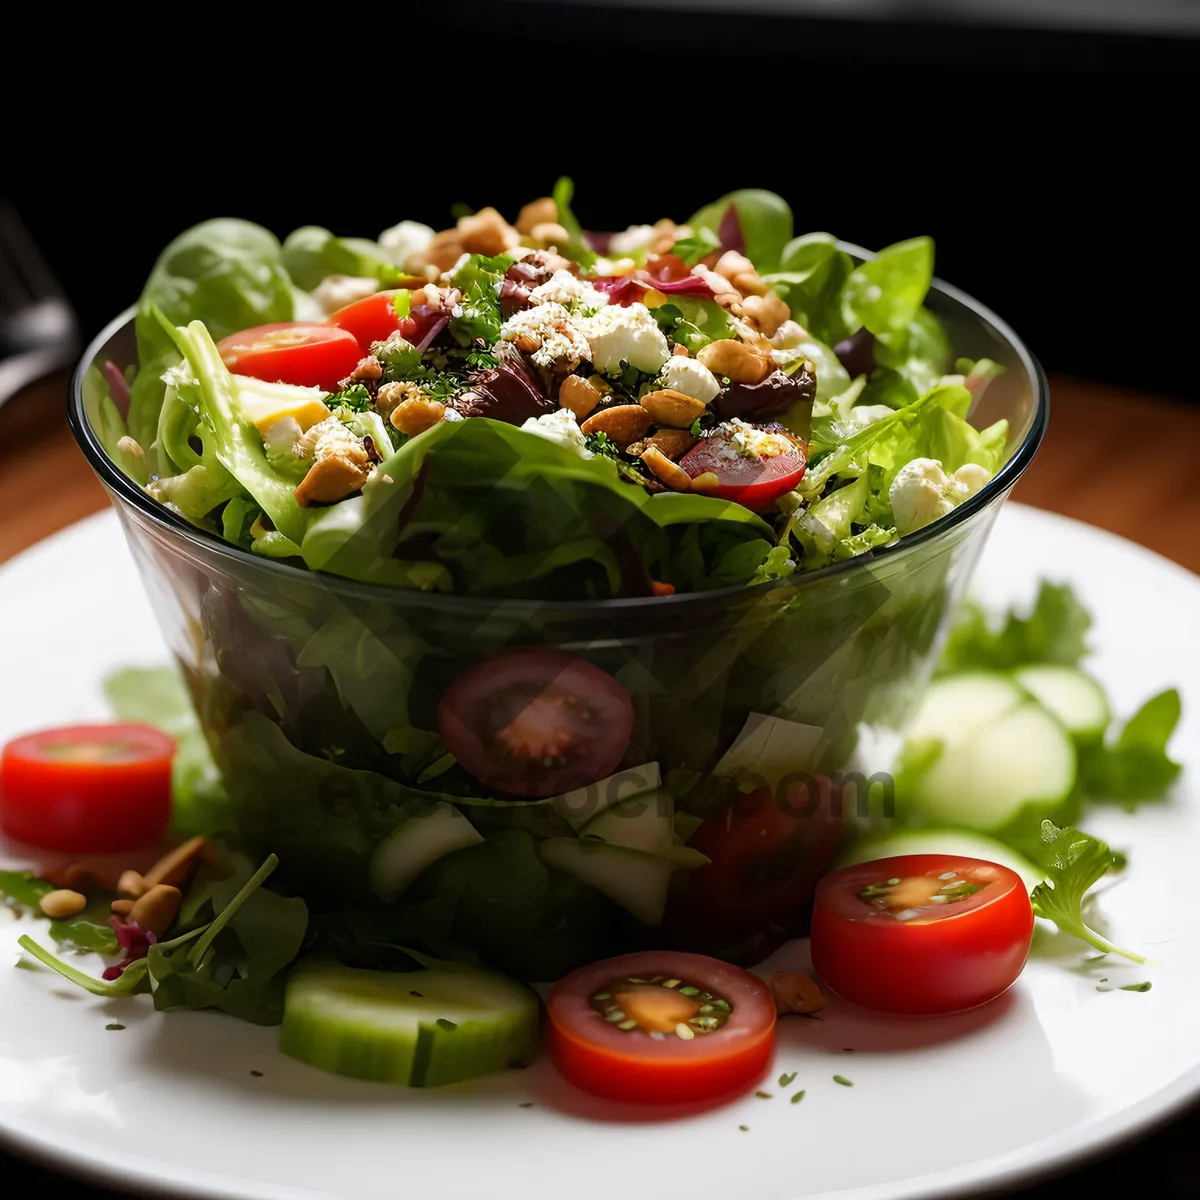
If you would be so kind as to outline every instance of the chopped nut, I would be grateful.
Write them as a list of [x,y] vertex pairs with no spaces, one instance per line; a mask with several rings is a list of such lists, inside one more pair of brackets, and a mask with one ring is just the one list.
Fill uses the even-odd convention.
[[678,226],[671,220],[666,217],[655,222],[653,229],[656,235],[649,247],[651,254],[665,254],[669,252],[679,238],[687,236],[690,231],[687,226]]
[[428,274],[435,278],[442,272],[451,269],[465,251],[457,228],[438,232],[427,247],[413,255],[405,265],[405,270]]
[[386,421],[390,417],[395,408],[403,401],[407,399],[422,396],[420,389],[415,383],[407,381],[383,383],[375,394],[374,407]]
[[118,439],[117,445],[118,449],[140,461],[145,461],[145,453],[141,445],[135,439],[128,435],[124,435]]
[[759,383],[774,370],[775,364],[769,356],[735,339],[719,339],[703,347],[696,355],[697,360],[716,375],[729,378],[732,382],[749,383]]
[[345,430],[340,431],[332,431],[320,437],[313,451],[312,465],[294,493],[297,503],[304,507],[314,503],[334,503],[360,490],[369,478],[371,467],[370,457],[363,443]]
[[775,999],[777,1012],[782,1015],[793,1013],[800,1014],[812,1014],[820,1011],[825,1007],[826,998],[819,984],[814,980],[804,974],[789,972],[774,972],[769,979],[769,987]]
[[536,226],[558,221],[557,203],[551,197],[542,197],[523,206],[518,215],[516,226],[517,231],[522,234],[531,234]]
[[382,376],[382,363],[373,355],[368,355],[360,359],[354,370],[346,377],[338,382],[339,389],[346,389],[358,383],[367,384],[374,383],[380,380]]
[[687,348],[681,344],[677,343],[672,346],[672,356],[687,357],[689,356],[689,352]]
[[390,420],[393,426],[410,437],[419,435],[435,425],[445,417],[445,405],[425,397],[413,397],[402,401],[392,411]]
[[560,408],[566,408],[573,412],[579,422],[584,422],[602,400],[602,394],[591,382],[577,375],[569,375],[563,381],[558,392],[558,401]]
[[547,246],[561,246],[567,244],[570,240],[570,235],[564,227],[556,222],[539,223],[531,232],[533,238]]
[[779,295],[769,289],[759,295],[748,295],[741,303],[741,316],[766,337],[773,337],[783,323],[789,320],[791,315],[788,306]]
[[117,890],[120,895],[136,899],[145,893],[148,889],[144,878],[139,872],[131,869],[122,872],[117,884]]
[[135,901],[129,914],[129,920],[149,932],[160,935],[168,929],[177,915],[182,902],[182,893],[179,888],[164,884],[159,884],[149,889],[142,897]]
[[51,892],[40,898],[39,907],[44,915],[53,919],[66,919],[79,915],[87,906],[87,897],[76,891],[68,889],[60,889]]
[[537,351],[541,347],[541,342],[535,337],[528,333],[520,333],[513,339],[513,343],[516,348],[522,352],[531,354]]
[[43,873],[46,879],[60,888],[84,891],[96,887],[112,888],[116,881],[116,873],[111,871],[100,871],[90,865],[78,862],[74,862],[62,867],[48,869]]
[[[457,224],[457,239],[464,252],[489,256],[495,256],[518,244],[520,240],[517,230],[508,224],[495,208],[487,207],[470,216],[462,217]],[[452,266],[451,262],[444,270]]]
[[691,476],[654,446],[645,448],[640,457],[653,474],[668,487],[676,491],[691,491]]
[[111,912],[115,915],[128,918],[134,906],[135,900],[130,898],[112,900],[111,907]]
[[612,407],[596,413],[583,422],[581,429],[586,436],[603,432],[623,451],[631,444],[646,434],[651,423],[651,414],[641,405],[627,404]]
[[656,425],[677,429],[687,429],[708,410],[700,400],[671,389],[663,389],[645,394],[641,399],[641,405],[648,411]]
[[646,440],[645,446],[654,448],[671,460],[677,461],[693,447],[697,441],[687,430],[679,428],[664,428],[659,430]]
[[186,841],[162,857],[144,874],[143,881],[146,892],[160,884],[179,885],[184,881],[194,865],[205,853],[208,847],[207,839],[202,836],[197,836]]

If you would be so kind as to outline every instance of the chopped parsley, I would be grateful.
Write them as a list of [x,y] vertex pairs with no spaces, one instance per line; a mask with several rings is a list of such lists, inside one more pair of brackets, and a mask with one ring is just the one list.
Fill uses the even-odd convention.
[[832,1077],[834,1082],[842,1086],[849,1087],[855,1086],[851,1080],[839,1074]]
[[782,1088],[786,1088],[794,1081],[797,1076],[797,1072],[782,1073],[778,1078],[778,1085]]
[[325,402],[328,408],[335,411],[340,408],[348,410],[352,413],[362,413],[371,412],[373,405],[372,397],[366,387],[359,382],[346,389],[334,393],[326,397]]

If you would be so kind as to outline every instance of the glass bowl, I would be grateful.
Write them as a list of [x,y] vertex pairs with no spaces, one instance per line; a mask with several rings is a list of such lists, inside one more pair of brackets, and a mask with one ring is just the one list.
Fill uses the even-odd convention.
[[[278,853],[277,885],[304,896],[324,932],[359,944],[419,945],[435,955],[477,958],[529,980],[548,980],[583,962],[648,945],[687,947],[750,963],[804,928],[815,880],[830,866],[845,822],[888,811],[890,755],[935,665],[947,627],[1005,497],[1036,451],[1048,420],[1047,385],[1040,366],[1004,322],[957,290],[935,280],[927,304],[943,321],[958,356],[994,359],[1007,369],[983,391],[970,418],[979,428],[1006,416],[1011,436],[1008,462],[987,486],[944,518],[894,545],[781,582],[657,598],[590,602],[496,601],[385,588],[254,556],[185,522],[144,493],[105,453],[95,424],[102,418],[95,366],[136,362],[132,316],[119,316],[89,347],[73,380],[69,418],[77,440],[111,497],[161,626],[187,682],[230,798],[221,820],[252,854]],[[445,700],[462,724],[518,729],[547,661],[558,681],[548,694],[578,721],[607,730],[628,720],[628,704],[610,706],[623,689],[632,705],[632,732],[612,783],[563,778],[559,785],[590,784],[565,799],[517,797],[472,778],[439,738],[439,705],[454,682],[486,660],[508,668],[476,671]],[[555,654],[581,657],[621,686],[574,681]]]

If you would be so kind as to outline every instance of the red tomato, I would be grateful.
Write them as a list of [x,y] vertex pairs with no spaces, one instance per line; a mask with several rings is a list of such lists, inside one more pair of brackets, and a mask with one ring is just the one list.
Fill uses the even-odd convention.
[[566,1079],[589,1092],[617,1100],[651,1103],[686,1102],[712,1098],[752,1087],[768,1069],[774,1046],[776,1011],[772,995],[761,979],[727,963],[693,953],[647,951],[613,958],[581,968],[556,983],[547,996],[548,1046],[553,1062]]
[[140,724],[95,724],[44,730],[9,741],[0,757],[0,827],[11,838],[45,849],[68,853],[102,853],[134,850],[155,842],[164,832],[170,817],[172,760],[176,750],[176,741],[156,729]]
[[849,867],[826,876],[817,887],[811,932],[813,966],[830,988],[850,1000],[884,1011],[914,1014],[948,1013],[976,1007],[1004,993],[1019,976],[1029,951],[1035,921],[1029,897],[1020,876],[1003,866],[971,858],[928,854],[893,857]]
[[710,858],[709,864],[689,872],[687,889],[681,893],[672,921],[707,939],[696,944],[709,945],[762,931],[771,923],[787,927],[790,918],[811,901],[818,881],[834,860],[842,823],[841,800],[826,777],[810,776],[788,789],[784,801],[777,802],[768,786],[740,797],[732,807],[718,812],[697,829],[687,844]]
[[755,453],[743,453],[735,446],[728,426],[719,426],[711,435],[703,439],[681,459],[679,464],[693,480],[703,475],[715,476],[715,486],[700,489],[706,494],[736,502],[756,512],[767,510],[785,493],[793,489],[802,477],[806,468],[805,454],[800,444],[783,432],[759,430],[762,440]]
[[447,689],[438,706],[438,726],[447,747],[467,771],[487,787],[521,796],[552,797],[612,775],[628,749],[635,717],[629,693],[607,673],[584,660],[559,651],[536,647],[524,647],[507,651],[472,666]]
[[404,289],[392,289],[373,294],[343,307],[332,314],[328,319],[330,324],[351,333],[357,341],[362,354],[369,354],[372,343],[384,340],[398,330],[407,341],[417,344],[430,326],[439,318],[440,314],[426,305],[420,305],[410,315],[400,316],[395,307],[395,296]]
[[358,344],[350,334],[327,325],[293,322],[283,322],[253,327],[228,336],[218,343],[218,350],[229,371],[266,381],[321,388],[326,391],[336,391],[339,381],[353,371],[361,356]]

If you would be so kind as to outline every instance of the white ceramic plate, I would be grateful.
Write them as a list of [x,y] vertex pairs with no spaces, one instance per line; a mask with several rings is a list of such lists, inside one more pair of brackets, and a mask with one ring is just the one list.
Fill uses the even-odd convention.
[[[889,1020],[832,1000],[824,1021],[782,1021],[769,1101],[750,1096],[707,1111],[639,1115],[594,1102],[560,1083],[547,1065],[436,1091],[393,1089],[330,1077],[277,1055],[274,1033],[212,1014],[154,1014],[147,998],[113,1003],[90,997],[44,970],[13,970],[17,922],[0,924],[0,1140],[59,1168],[156,1194],[259,1198],[322,1196],[582,1200],[625,1194],[787,1200],[809,1197],[874,1200],[961,1195],[1030,1178],[1143,1129],[1200,1093],[1200,908],[1181,899],[1200,839],[1200,708],[1188,706],[1174,748],[1188,768],[1172,803],[1129,816],[1113,811],[1088,825],[1132,853],[1133,866],[1103,900],[1112,933],[1157,959],[1154,969],[1088,963],[1073,944],[1062,963],[1034,960],[1007,998],[976,1012],[949,1019]],[[105,513],[48,540],[0,571],[0,739],[24,729],[102,714],[99,680],[111,665],[164,662],[165,653],[113,515]],[[1136,546],[1076,523],[1012,504],[1002,513],[978,575],[978,592],[997,605],[1031,596],[1038,576],[1072,582],[1096,615],[1094,668],[1126,709],[1161,687],[1200,678],[1200,579]],[[793,1070],[806,1099],[793,1106],[773,1080]],[[1101,975],[1113,985],[1153,978],[1151,993],[1096,990]],[[797,943],[779,957],[802,964],[805,950]]]

